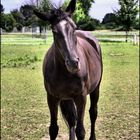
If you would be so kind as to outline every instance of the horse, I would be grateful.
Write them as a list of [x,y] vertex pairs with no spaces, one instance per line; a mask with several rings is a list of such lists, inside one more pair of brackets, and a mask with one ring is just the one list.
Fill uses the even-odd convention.
[[84,118],[87,95],[91,96],[90,97],[90,107],[89,112],[90,116],[91,126],[90,140],[96,140],[95,131],[95,123],[97,116],[97,106],[99,95],[99,91],[102,75],[102,58],[101,51],[99,43],[95,37],[91,33],[87,31],[77,30],[77,26],[71,18],[76,8],[76,0],[71,0],[66,9],[62,11],[62,8],[56,8],[54,7],[47,12],[42,12],[37,9],[38,8],[34,9],[34,14],[39,18],[49,23],[51,26],[54,41],[52,45],[47,52],[44,59],[43,66],[44,85],[47,92],[47,100],[50,113],[50,121],[49,134],[51,140],[55,140],[58,134],[59,127],[57,123],[58,117],[57,119],[58,111],[58,106],[60,106],[62,114],[68,126],[69,130],[69,140],[75,140],[75,137],[77,137],[77,140],[85,140],[85,130],[83,122]]

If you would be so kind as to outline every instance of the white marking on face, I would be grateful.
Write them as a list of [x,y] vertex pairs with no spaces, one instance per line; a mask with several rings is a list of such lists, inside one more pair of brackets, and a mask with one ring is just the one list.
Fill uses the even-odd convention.
[[63,34],[64,33],[66,22],[67,24],[66,20],[62,20],[59,24],[62,29]]

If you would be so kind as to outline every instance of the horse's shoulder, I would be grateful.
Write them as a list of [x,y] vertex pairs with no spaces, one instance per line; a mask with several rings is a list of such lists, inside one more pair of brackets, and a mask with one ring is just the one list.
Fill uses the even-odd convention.
[[50,71],[53,59],[53,55],[54,51],[53,52],[53,47],[50,47],[46,53],[44,58],[43,65],[43,71],[45,74],[46,68],[47,67],[48,67],[50,68],[46,70]]
[[90,43],[93,48],[100,54],[100,46],[98,40],[94,37],[90,31],[88,31],[76,30],[76,34],[78,38],[79,37],[85,40],[89,43]]

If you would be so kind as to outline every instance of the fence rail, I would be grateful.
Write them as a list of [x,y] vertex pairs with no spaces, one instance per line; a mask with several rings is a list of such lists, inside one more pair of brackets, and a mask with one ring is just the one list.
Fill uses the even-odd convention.
[[[1,44],[5,44],[3,45],[9,44],[13,45],[15,44],[19,45],[17,44],[26,45],[43,45],[47,43],[48,42],[52,43],[53,38],[52,33],[51,31],[47,31],[47,32],[46,36],[45,34],[41,35],[41,36],[37,34],[27,33],[6,33],[2,34],[1,39]],[[96,32],[98,31],[93,31],[92,33],[99,41],[103,42],[107,41],[114,42],[114,41],[123,42],[125,41],[125,33],[123,32],[114,32],[100,31]],[[135,45],[139,45],[139,36],[138,32],[130,32],[130,34],[128,36],[128,42],[132,42]]]

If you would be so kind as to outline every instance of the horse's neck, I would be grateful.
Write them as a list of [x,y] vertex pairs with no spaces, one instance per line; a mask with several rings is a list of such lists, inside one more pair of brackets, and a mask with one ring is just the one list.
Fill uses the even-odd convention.
[[65,61],[64,60],[61,54],[57,48],[58,47],[54,46],[54,62],[56,71],[66,71]]

